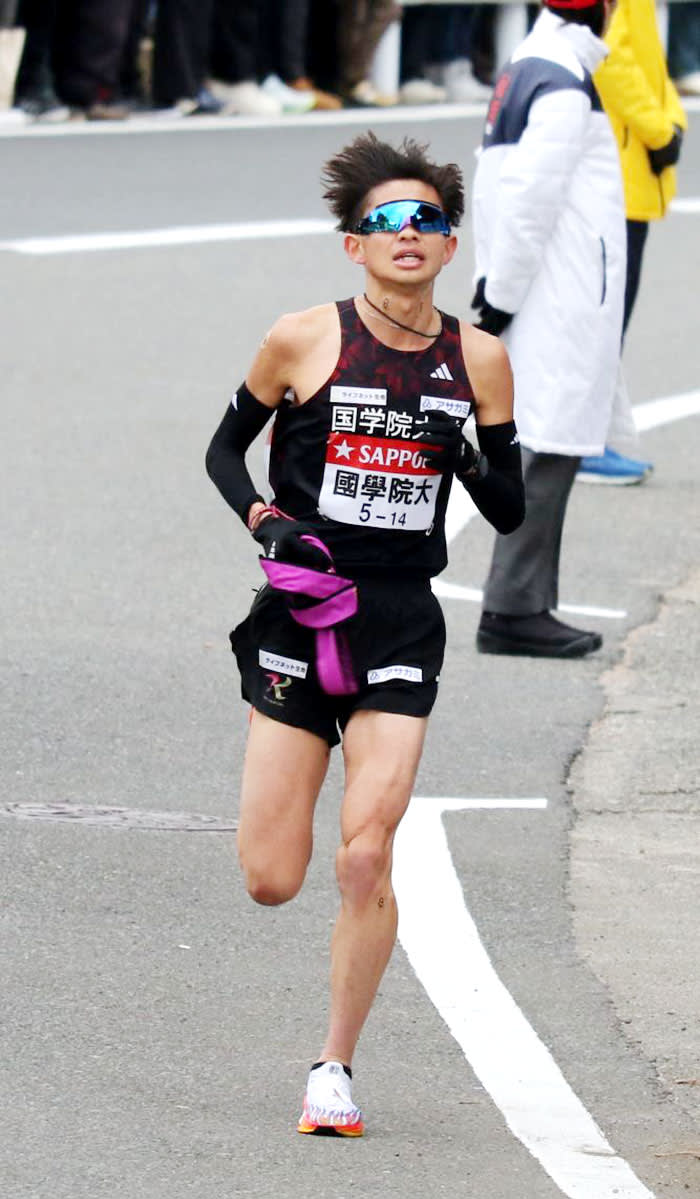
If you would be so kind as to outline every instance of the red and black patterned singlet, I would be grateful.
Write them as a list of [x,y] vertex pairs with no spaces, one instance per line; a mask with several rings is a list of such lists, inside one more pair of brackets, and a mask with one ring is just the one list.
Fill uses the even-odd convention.
[[285,402],[275,415],[270,454],[270,482],[277,506],[286,513],[311,524],[329,548],[339,573],[403,573],[428,578],[442,571],[447,562],[444,521],[452,477],[441,475],[426,465],[421,455],[420,428],[431,410],[440,408],[464,422],[472,406],[473,393],[464,362],[457,318],[441,313],[443,331],[427,349],[416,351],[393,350],[375,338],[361,321],[352,298],[337,304],[341,327],[341,347],[337,365],[327,382],[304,404]]

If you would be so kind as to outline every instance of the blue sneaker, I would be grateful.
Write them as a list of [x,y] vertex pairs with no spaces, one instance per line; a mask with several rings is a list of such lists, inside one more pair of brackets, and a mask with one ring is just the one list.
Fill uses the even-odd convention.
[[631,485],[641,483],[653,470],[653,463],[623,456],[606,447],[602,456],[582,457],[576,477],[577,481],[596,484],[619,485]]

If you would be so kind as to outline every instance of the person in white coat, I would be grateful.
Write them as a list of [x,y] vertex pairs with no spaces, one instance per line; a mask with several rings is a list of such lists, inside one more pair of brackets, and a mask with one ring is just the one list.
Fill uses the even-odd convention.
[[617,373],[623,313],[626,249],[624,202],[619,156],[612,131],[591,77],[607,53],[603,37],[615,0],[546,0],[534,27],[499,75],[490,104],[473,187],[473,217],[477,288],[472,304],[481,314],[477,326],[503,338],[511,359],[515,383],[515,416],[522,446],[527,512],[523,525],[513,534],[496,538],[477,637],[478,651],[566,658],[581,656],[601,647],[602,636],[567,626],[551,614],[557,606],[560,547],[567,502],[581,456],[601,453],[605,443]]

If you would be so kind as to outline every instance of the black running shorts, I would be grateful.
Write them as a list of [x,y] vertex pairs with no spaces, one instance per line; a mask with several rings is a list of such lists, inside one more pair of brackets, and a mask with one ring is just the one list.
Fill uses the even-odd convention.
[[429,715],[436,698],[445,645],[445,625],[441,608],[427,580],[405,582],[398,578],[392,581],[372,579],[358,582],[358,613],[341,626],[348,640],[358,692],[350,696],[332,697],[320,689],[315,670],[315,633],[292,621],[284,596],[266,584],[259,590],[248,616],[229,636],[240,672],[242,697],[260,712],[280,722],[313,732],[334,747],[354,710],[375,710],[421,717]]

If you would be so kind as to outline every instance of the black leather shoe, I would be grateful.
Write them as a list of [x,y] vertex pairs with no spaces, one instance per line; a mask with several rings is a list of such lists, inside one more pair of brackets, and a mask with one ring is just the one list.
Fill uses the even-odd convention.
[[602,637],[599,633],[580,630],[559,621],[548,611],[526,616],[509,616],[483,611],[476,637],[476,647],[479,652],[484,653],[560,658],[570,658],[581,657],[602,647]]

